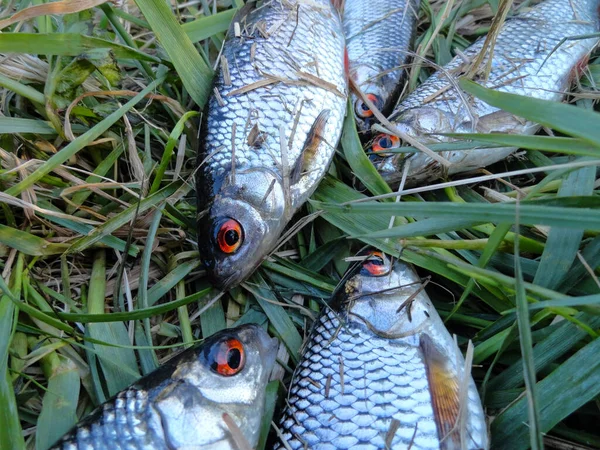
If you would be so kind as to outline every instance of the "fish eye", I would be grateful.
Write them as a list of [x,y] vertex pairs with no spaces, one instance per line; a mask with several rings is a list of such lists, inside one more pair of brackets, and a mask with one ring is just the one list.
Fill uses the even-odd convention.
[[211,370],[220,375],[227,377],[235,375],[243,369],[245,362],[245,353],[243,344],[238,339],[229,337],[221,340],[215,343],[206,350],[208,350],[205,355]]
[[227,254],[235,253],[243,242],[243,230],[239,222],[233,219],[228,219],[221,223],[217,231],[216,240],[220,250]]
[[375,152],[381,152],[393,148],[399,147],[400,143],[400,139],[396,136],[385,134],[380,134],[374,139],[372,149]]
[[[366,103],[364,103],[362,99],[357,99],[355,103],[355,112],[357,116],[364,119],[372,117],[374,114],[373,112]],[[367,98],[379,109],[381,104],[379,97],[373,94],[367,94]]]
[[378,277],[383,276],[388,274],[391,268],[389,261],[383,253],[379,251],[373,251],[368,257],[363,264],[360,273],[367,276]]

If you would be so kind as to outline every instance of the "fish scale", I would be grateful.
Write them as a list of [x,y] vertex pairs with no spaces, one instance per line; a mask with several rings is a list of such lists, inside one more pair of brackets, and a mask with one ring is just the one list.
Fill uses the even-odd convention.
[[[220,287],[230,287],[244,280],[275,246],[278,238],[295,211],[307,200],[328,168],[341,133],[347,98],[347,81],[344,66],[344,37],[339,13],[328,0],[308,0],[284,1],[272,0],[257,7],[249,3],[235,18],[223,48],[220,66],[214,84],[215,95],[208,101],[198,156],[199,171],[197,176],[198,218],[200,254],[214,283]],[[235,220],[239,226],[239,249],[226,255],[214,240],[223,217]]]
[[[333,299],[333,306],[325,310],[317,320],[303,349],[301,360],[294,373],[280,427],[283,441],[293,449],[386,449],[386,440],[390,439],[392,449],[432,450],[461,448],[448,443],[441,443],[433,404],[432,383],[428,377],[424,340],[428,339],[444,359],[450,374],[461,380],[464,364],[463,358],[425,292],[415,292],[415,282],[420,279],[409,266],[396,261],[391,277],[367,278],[359,274],[348,280],[342,290],[346,293]],[[481,403],[473,380],[469,379],[465,406],[465,448],[471,450],[487,447],[487,431]],[[414,298],[411,308],[411,318],[398,310],[407,298]],[[387,438],[395,418],[399,429]],[[274,448],[284,448],[279,441]]]
[[[382,100],[381,109],[384,113],[390,112],[402,87],[401,80],[405,70],[404,65],[408,62],[410,50],[416,28],[420,0],[374,0],[370,1],[358,0],[346,0],[344,7],[343,23],[347,42],[350,76],[365,94],[372,93]],[[370,126],[369,122],[357,117],[357,125],[361,131],[366,132]],[[357,96],[352,95],[354,105],[357,101]]]
[[[507,20],[496,39],[489,78],[485,81],[479,76],[474,79],[483,86],[499,91],[553,101],[561,101],[576,75],[574,72],[598,43],[598,37],[569,41],[554,50],[562,39],[600,32],[599,0],[547,0]],[[444,133],[490,133],[533,134],[540,129],[539,125],[501,111],[465,93],[461,97],[449,79],[449,75],[456,79],[464,73],[476,59],[483,47],[485,38],[481,38],[440,70],[432,75],[420,86],[397,105],[389,118],[400,130],[424,143],[438,143],[452,140],[435,134]],[[471,151],[447,151],[440,154],[452,164],[447,170],[421,151],[411,156],[407,182],[412,185],[433,180],[447,173],[452,174],[471,170],[491,164],[504,158],[513,152],[516,148],[485,148]],[[375,159],[375,165],[390,184],[401,180],[406,157],[401,155]]]

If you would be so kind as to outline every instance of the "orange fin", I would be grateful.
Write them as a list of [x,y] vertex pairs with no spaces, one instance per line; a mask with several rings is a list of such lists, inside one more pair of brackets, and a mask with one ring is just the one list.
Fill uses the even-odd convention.
[[322,111],[315,120],[309,131],[301,153],[293,169],[292,169],[290,177],[292,184],[294,184],[299,180],[301,175],[310,165],[316,154],[317,149],[323,140],[323,134],[331,111],[327,109]]
[[460,449],[460,430],[458,426],[459,413],[460,409],[459,382],[457,374],[452,370],[448,363],[448,357],[441,352],[427,334],[422,334],[420,344],[424,358],[434,414],[441,450],[449,450]]

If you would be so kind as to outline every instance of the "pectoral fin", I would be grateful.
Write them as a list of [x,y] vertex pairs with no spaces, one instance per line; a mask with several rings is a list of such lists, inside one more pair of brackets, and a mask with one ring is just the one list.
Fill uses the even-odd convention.
[[421,335],[420,344],[424,358],[434,414],[441,450],[452,450],[461,448],[460,440],[459,417],[460,406],[459,387],[460,386],[458,376],[449,364],[448,357],[442,353],[428,335]]
[[303,172],[310,169],[311,163],[314,159],[317,151],[320,145],[323,140],[323,136],[327,122],[329,118],[331,111],[327,109],[322,111],[315,120],[309,131],[301,153],[291,171],[290,178],[292,184],[295,184],[300,178]]

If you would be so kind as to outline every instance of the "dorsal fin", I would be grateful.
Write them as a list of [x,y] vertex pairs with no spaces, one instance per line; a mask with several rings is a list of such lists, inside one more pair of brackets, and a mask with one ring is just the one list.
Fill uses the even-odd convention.
[[294,184],[299,180],[302,173],[310,166],[318,148],[323,139],[323,134],[331,111],[327,108],[319,114],[315,120],[308,133],[300,155],[291,171],[290,176],[291,183]]
[[423,334],[420,339],[420,345],[423,353],[434,415],[440,441],[440,450],[457,450],[461,449],[460,436],[460,430],[458,424],[460,407],[459,382],[458,376],[449,364],[448,356],[443,354],[436,346],[430,336]]

